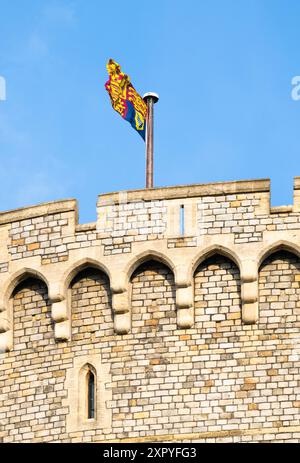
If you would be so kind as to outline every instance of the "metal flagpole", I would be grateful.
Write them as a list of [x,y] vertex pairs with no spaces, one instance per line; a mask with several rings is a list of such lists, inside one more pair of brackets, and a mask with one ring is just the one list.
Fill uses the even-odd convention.
[[146,188],[153,188],[153,167],[154,163],[153,154],[153,136],[154,116],[154,112],[153,108],[155,103],[159,100],[158,94],[151,92],[147,92],[143,97],[143,98],[147,105],[146,133]]

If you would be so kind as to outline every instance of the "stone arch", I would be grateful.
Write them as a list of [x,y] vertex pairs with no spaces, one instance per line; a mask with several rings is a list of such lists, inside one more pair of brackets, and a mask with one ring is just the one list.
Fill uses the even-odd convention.
[[202,262],[215,255],[220,255],[227,258],[235,263],[240,272],[242,265],[241,260],[236,252],[229,248],[219,244],[214,244],[200,251],[192,261],[190,265],[189,274],[192,282],[196,270]]
[[8,279],[3,288],[1,293],[0,306],[0,351],[7,351],[12,350],[13,346],[13,333],[14,323],[13,310],[13,306],[11,298],[14,291],[21,282],[31,277],[38,279],[44,283],[47,288],[47,293],[49,290],[49,285],[47,280],[45,276],[40,272],[33,268],[29,268],[25,267],[15,272],[9,279]]
[[130,282],[130,290],[131,312],[132,321],[131,325],[133,334],[139,343],[139,337],[147,337],[151,343],[151,338],[155,338],[156,343],[158,339],[168,335],[172,329],[176,329],[176,300],[175,279],[173,270],[164,262],[149,254],[139,261],[139,265],[135,269],[131,275]]
[[111,274],[109,270],[105,265],[98,261],[94,259],[90,258],[83,258],[73,263],[64,274],[62,278],[61,287],[61,292],[66,298],[71,283],[78,273],[85,269],[89,268],[93,268],[97,269],[105,274],[108,278],[111,283]]
[[276,252],[281,251],[286,251],[299,257],[300,259],[300,246],[294,243],[284,240],[280,240],[276,242],[271,244],[267,247],[262,250],[258,256],[257,262],[258,270],[259,270],[262,264],[268,257]]
[[24,267],[11,275],[4,288],[3,293],[3,300],[4,310],[8,304],[12,294],[16,287],[23,281],[29,278],[33,278],[38,279],[44,282],[49,292],[49,283],[46,277],[39,271],[33,268]]
[[194,289],[194,297],[195,325],[199,328],[205,330],[206,323],[215,322],[215,326],[212,330],[212,332],[217,330],[223,322],[234,325],[241,325],[241,277],[239,264],[239,260],[227,252],[225,248],[216,247],[212,247],[202,254],[198,260],[193,273]]
[[27,279],[32,278],[37,279],[41,281],[45,284],[47,288],[47,293],[49,290],[49,285],[47,280],[45,276],[40,272],[33,268],[29,268],[25,267],[13,273],[4,286],[1,294],[0,309],[0,333],[5,333],[1,336],[0,345],[0,349],[5,351],[7,350],[11,350],[13,346],[13,327],[14,323],[13,310],[13,305],[11,299],[14,291],[18,286],[21,283]]
[[259,260],[258,279],[259,317],[259,325],[262,327],[268,326],[268,328],[279,329],[285,330],[292,327],[300,326],[299,308],[300,294],[300,253],[298,247],[290,243],[283,241],[269,247]]
[[111,295],[110,282],[108,272],[104,271],[102,267],[89,259],[76,266],[69,275],[68,280],[67,302],[68,308],[68,317],[70,321],[72,336],[73,341],[82,344],[96,342],[99,335],[104,336],[113,334],[112,293]]
[[160,263],[164,265],[170,269],[173,273],[176,280],[176,269],[174,264],[170,258],[163,253],[152,249],[144,251],[136,256],[130,260],[125,269],[125,273],[127,276],[127,281],[129,282],[135,270],[143,264],[148,261],[155,261]]
[[[39,349],[43,353],[53,347],[54,339],[54,324],[51,313],[51,302],[49,298],[49,290],[46,279],[41,277],[39,272],[26,271],[20,274],[18,278],[14,280],[14,288],[11,293],[10,298],[8,303],[11,321],[13,342],[15,350],[22,349],[23,353],[25,349],[34,349],[39,353]],[[14,329],[16,325],[19,329]]]

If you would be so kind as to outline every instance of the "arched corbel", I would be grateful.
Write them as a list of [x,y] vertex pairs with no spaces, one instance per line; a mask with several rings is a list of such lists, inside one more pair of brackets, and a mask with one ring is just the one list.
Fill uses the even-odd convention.
[[52,314],[52,318],[55,324],[54,329],[55,341],[65,341],[70,340],[71,336],[71,322],[69,314],[68,305],[66,299],[63,300],[52,302],[52,308],[51,306]]
[[13,293],[15,289],[21,282],[27,278],[31,277],[36,278],[44,282],[48,290],[48,282],[46,277],[37,269],[24,267],[20,269],[11,275],[9,279],[5,282],[1,289],[2,289],[0,296],[0,352],[7,352],[13,349],[13,310],[11,298]]
[[12,331],[11,329],[7,331],[0,334],[0,354],[2,353],[11,351],[13,347],[13,338]]
[[176,287],[176,298],[177,318],[177,322],[178,328],[185,329],[191,328],[194,323],[194,318],[193,295],[193,286],[187,287]]
[[120,335],[126,334],[130,331],[131,327],[131,316],[129,308],[129,302],[128,291],[124,290],[122,293],[118,292],[119,293],[112,293],[112,304],[114,315],[114,331],[118,334],[122,334]]
[[55,339],[59,341],[66,341],[71,339],[71,333],[72,329],[71,324],[71,304],[70,285],[77,274],[81,271],[88,268],[94,268],[103,272],[110,279],[110,273],[106,267],[100,262],[92,258],[87,257],[72,263],[72,264],[62,276],[59,280],[50,281],[49,293],[49,297],[52,303],[52,317],[55,322]]
[[2,311],[4,312],[0,312],[0,334],[4,333],[10,330],[10,327],[11,329],[10,323],[8,319],[6,311]]
[[69,310],[67,300],[62,293],[61,288],[61,281],[53,281],[49,281],[48,293],[49,299],[51,303],[51,312],[52,318],[54,322],[54,335],[56,341],[68,341],[71,337],[71,323]]
[[130,331],[131,327],[131,316],[129,299],[128,292],[126,285],[126,274],[122,272],[111,273],[111,286],[110,286],[112,297],[112,307],[114,315],[114,331],[118,334],[122,335],[126,334]]
[[253,324],[257,322],[258,318],[258,275],[257,262],[253,260],[245,260],[241,262],[241,290],[242,312],[242,321],[246,324]]
[[4,352],[7,352],[11,350],[13,346],[13,333],[11,323],[8,314],[7,310],[4,310],[3,305],[1,309],[0,307],[0,354]]
[[188,266],[184,265],[177,265],[174,269],[175,282],[176,288],[176,298],[177,320],[177,324],[178,328],[183,329],[187,329],[192,327],[194,323],[193,290],[192,280],[189,271]]
[[64,293],[62,289],[61,281],[51,281],[50,279],[49,283],[48,292],[48,296],[52,303],[53,302],[58,302],[64,299],[65,298]]

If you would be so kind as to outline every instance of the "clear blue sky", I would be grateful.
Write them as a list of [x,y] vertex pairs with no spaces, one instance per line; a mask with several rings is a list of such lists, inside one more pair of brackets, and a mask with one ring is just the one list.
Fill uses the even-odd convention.
[[0,0],[0,73],[7,81],[7,102],[0,101],[0,211],[51,200],[72,197],[79,199],[80,223],[96,220],[96,195],[106,192],[144,187],[144,144],[142,139],[111,107],[104,86],[107,76],[105,65],[110,56],[119,62],[139,92],[157,91],[161,99],[156,107],[155,146],[155,185],[162,186],[269,177],[272,182],[272,204],[277,205],[292,203],[292,177],[300,174],[300,102],[291,99],[291,79],[300,73],[300,2],[296,0],[153,0],[149,2],[138,1],[66,0]]

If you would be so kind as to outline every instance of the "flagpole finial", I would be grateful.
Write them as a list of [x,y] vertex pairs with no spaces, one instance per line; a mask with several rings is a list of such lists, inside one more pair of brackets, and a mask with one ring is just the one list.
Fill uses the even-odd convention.
[[152,98],[153,102],[156,103],[157,103],[159,99],[159,95],[156,93],[152,92],[148,92],[143,95],[143,99],[146,103],[148,99],[148,98]]

